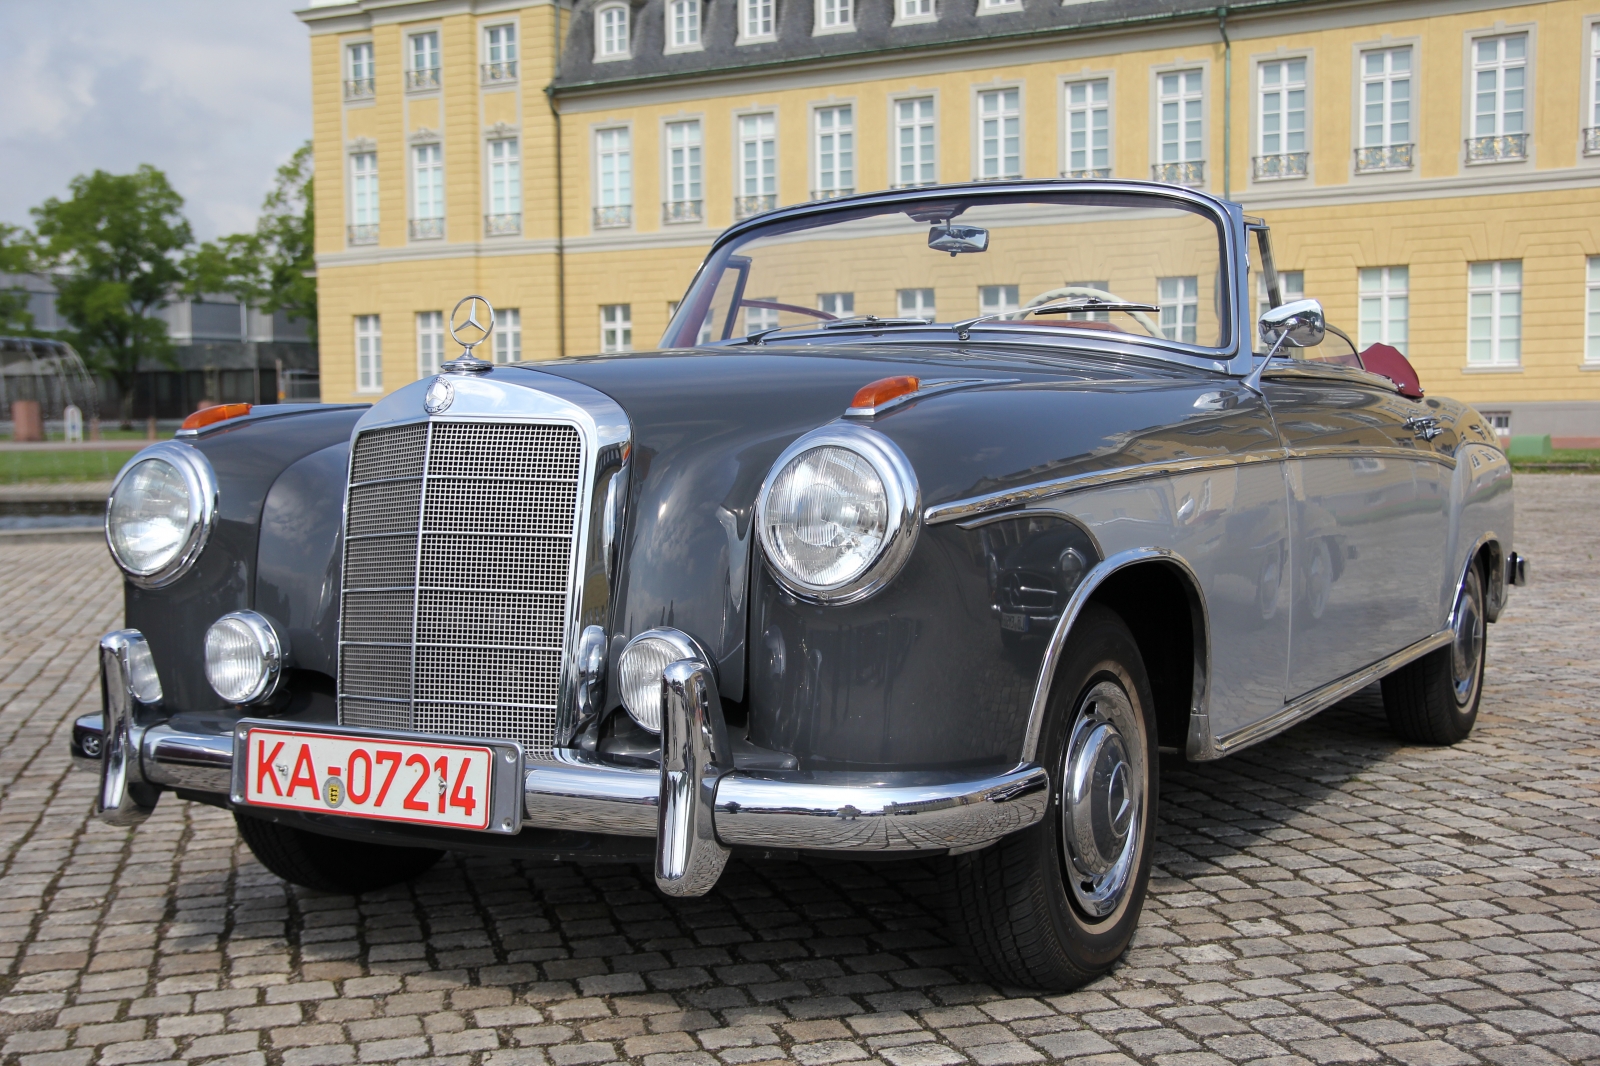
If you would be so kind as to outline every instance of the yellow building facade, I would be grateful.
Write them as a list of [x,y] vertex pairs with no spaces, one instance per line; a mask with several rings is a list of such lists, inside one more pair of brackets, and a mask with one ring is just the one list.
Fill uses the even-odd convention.
[[[503,311],[496,359],[540,359],[654,345],[712,238],[735,219],[767,208],[856,191],[992,177],[1124,177],[1187,183],[1236,200],[1271,224],[1277,263],[1290,291],[1321,299],[1330,319],[1364,344],[1383,340],[1404,349],[1430,391],[1470,401],[1511,432],[1600,437],[1600,1],[1566,0],[1518,6],[1460,0],[1389,0],[1383,3],[1256,2],[1235,10],[1173,0],[1157,10],[1128,0],[581,0],[576,4],[479,0],[361,0],[300,11],[312,34],[323,398],[368,399],[416,380],[449,355],[442,320],[459,297],[477,291]],[[937,294],[940,318],[979,314],[986,296],[975,288]]]

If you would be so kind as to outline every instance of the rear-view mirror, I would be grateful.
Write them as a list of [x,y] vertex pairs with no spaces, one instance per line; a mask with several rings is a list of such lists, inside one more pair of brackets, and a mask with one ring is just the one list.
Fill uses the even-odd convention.
[[949,253],[952,257],[958,254],[983,252],[987,250],[989,238],[989,231],[981,227],[948,223],[931,227],[928,238],[928,246],[932,249]]

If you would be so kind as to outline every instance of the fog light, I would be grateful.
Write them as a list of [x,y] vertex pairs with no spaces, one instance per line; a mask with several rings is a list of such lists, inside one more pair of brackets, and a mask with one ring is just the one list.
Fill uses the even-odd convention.
[[217,620],[207,632],[205,640],[205,668],[207,679],[219,696],[233,704],[253,703],[269,697],[277,688],[288,649],[271,623],[263,616],[254,612],[244,611],[228,614]]
[[686,634],[672,629],[663,628],[649,630],[633,638],[619,656],[617,671],[620,698],[628,714],[643,728],[654,733],[661,732],[662,692],[662,675],[667,666],[684,659],[695,659],[711,664],[713,660]]

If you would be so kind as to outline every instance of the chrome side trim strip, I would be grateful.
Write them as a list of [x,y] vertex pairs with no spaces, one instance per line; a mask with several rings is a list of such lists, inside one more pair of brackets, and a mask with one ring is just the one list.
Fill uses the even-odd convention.
[[1412,661],[1449,644],[1453,633],[1447,628],[1413,644],[1364,668],[1294,699],[1277,712],[1262,720],[1214,739],[1214,757],[1225,756],[1252,744],[1268,739]]
[[1284,456],[1280,450],[1236,455],[1196,457],[1131,465],[1109,470],[1093,471],[1063,477],[1016,489],[1002,491],[931,506],[924,511],[924,522],[930,525],[969,519],[992,512],[1031,504],[1053,496],[1124,482],[1128,482],[1205,470],[1281,461]]
[[729,850],[717,840],[714,811],[719,777],[732,762],[717,689],[710,665],[693,659],[674,662],[663,671],[661,687],[662,763],[659,778],[658,832],[654,876],[658,889],[669,896],[702,897],[714,887],[727,862]]
[[99,787],[93,803],[93,813],[106,823],[119,826],[136,826],[153,813],[160,791],[145,780],[142,766],[141,751],[144,729],[137,721],[137,713],[142,704],[135,689],[132,660],[136,655],[149,656],[146,640],[138,630],[127,629],[109,632],[100,639],[100,658],[103,707],[103,732]]
[[1292,448],[1286,450],[1286,457],[1291,459],[1328,458],[1385,458],[1409,461],[1432,461],[1452,470],[1457,466],[1456,457],[1432,451],[1399,447],[1366,447],[1328,446],[1330,447]]

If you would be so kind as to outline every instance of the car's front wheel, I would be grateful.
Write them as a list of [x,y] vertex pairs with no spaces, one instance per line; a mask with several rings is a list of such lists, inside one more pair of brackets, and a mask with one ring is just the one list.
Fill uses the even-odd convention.
[[1088,606],[1073,629],[1059,670],[1039,745],[1040,763],[1050,769],[1052,794],[1044,820],[981,851],[954,859],[951,869],[953,916],[978,962],[1000,983],[1060,991],[1084,984],[1108,970],[1125,951],[1137,926],[1149,876],[1157,798],[1157,748],[1152,695],[1138,647],[1120,616],[1098,605]]
[[1399,669],[1382,680],[1381,686],[1386,713],[1392,729],[1407,742],[1448,746],[1465,739],[1473,729],[1479,708],[1486,657],[1487,616],[1484,601],[1484,583],[1476,564],[1466,574],[1450,617],[1451,643]]
[[295,827],[235,813],[235,821],[241,837],[264,867],[280,878],[302,887],[346,894],[357,894],[414,879],[429,870],[444,853],[436,849],[404,847],[332,838]]

